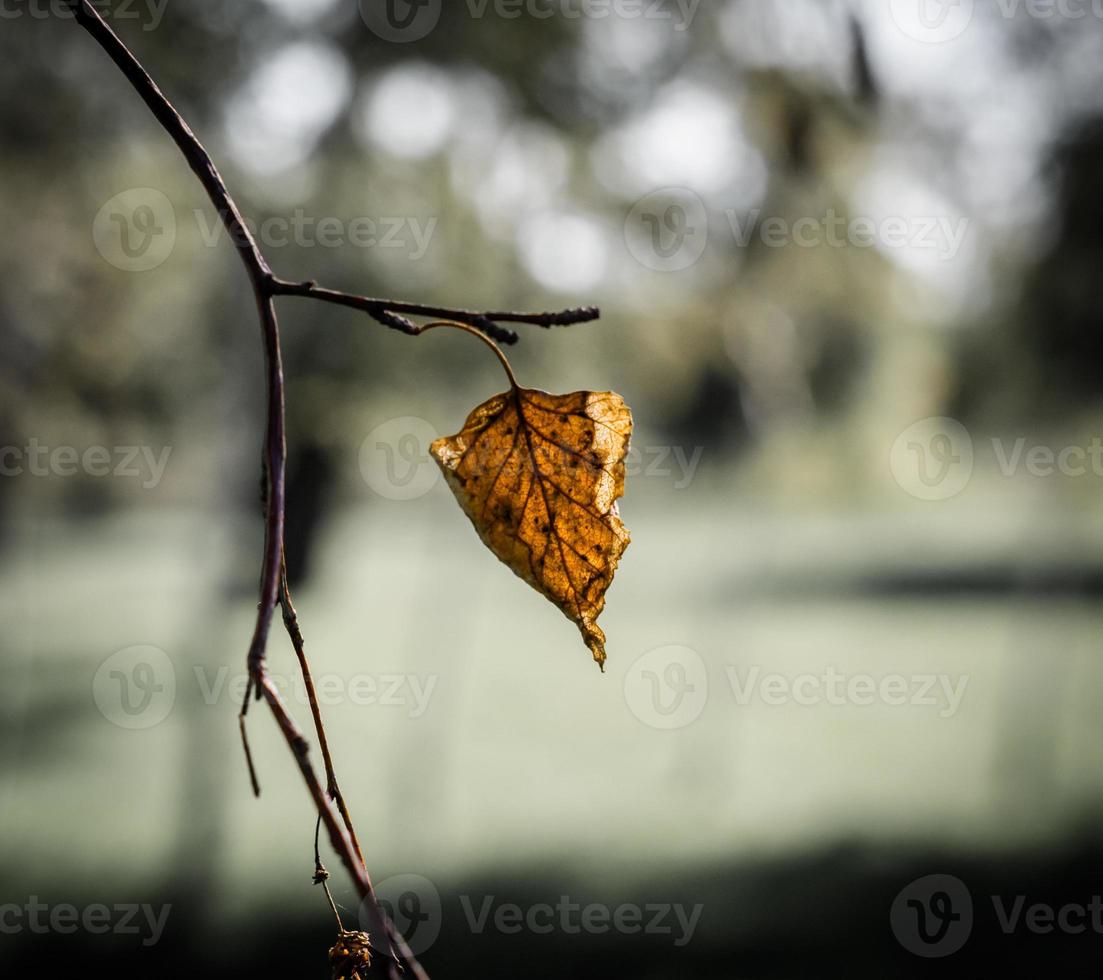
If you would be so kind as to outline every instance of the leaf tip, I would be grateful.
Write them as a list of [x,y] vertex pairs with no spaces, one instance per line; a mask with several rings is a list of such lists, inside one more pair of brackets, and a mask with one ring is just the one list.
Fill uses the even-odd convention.
[[591,652],[594,660],[598,665],[601,672],[605,673],[605,662],[607,658],[605,650],[605,636],[602,630],[593,623],[579,624],[583,636],[584,642]]

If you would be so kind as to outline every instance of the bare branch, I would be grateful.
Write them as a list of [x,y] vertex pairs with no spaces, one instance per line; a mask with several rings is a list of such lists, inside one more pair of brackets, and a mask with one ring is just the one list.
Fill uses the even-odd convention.
[[421,332],[421,328],[407,317],[412,316],[458,321],[473,326],[500,343],[513,344],[519,339],[516,333],[501,326],[500,322],[523,323],[549,328],[553,326],[566,326],[594,320],[600,316],[600,311],[593,307],[571,309],[555,312],[534,313],[512,312],[480,312],[367,297],[321,287],[312,281],[298,282],[276,279],[270,285],[275,295],[306,297],[344,306],[364,312],[384,325],[414,336]]
[[[267,416],[263,455],[265,482],[265,537],[257,616],[248,652],[249,683],[239,722],[253,791],[260,795],[245,725],[250,692],[266,702],[293,755],[332,845],[354,882],[375,934],[385,937],[388,975],[394,980],[401,976],[421,980],[428,978],[402,938],[379,905],[353,824],[338,784],[298,621],[287,585],[284,567],[285,481],[286,459],[284,383],[279,328],[274,302],[276,296],[304,297],[360,310],[387,327],[418,336],[428,325],[417,324],[411,317],[452,320],[475,329],[502,343],[515,343],[517,335],[501,323],[523,323],[547,328],[587,322],[600,316],[596,308],[581,308],[549,313],[479,312],[365,297],[320,287],[314,282],[295,282],[275,277],[212,159],[188,125],[126,46],[88,0],[67,0],[79,25],[102,47],[176,144],[210,198],[248,274],[256,300],[265,354]],[[325,787],[310,761],[307,742],[284,705],[268,673],[266,654],[272,619],[277,605],[282,608],[284,624],[295,650],[308,691],[311,711],[325,767]]]

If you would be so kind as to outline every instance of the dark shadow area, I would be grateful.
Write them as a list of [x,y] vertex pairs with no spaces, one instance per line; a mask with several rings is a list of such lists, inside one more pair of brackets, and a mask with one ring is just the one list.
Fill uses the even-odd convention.
[[[419,928],[439,928],[439,936],[421,958],[428,970],[449,976],[631,978],[966,977],[1071,975],[1096,961],[1103,923],[1103,851],[1087,834],[1078,846],[1047,855],[1025,851],[986,858],[915,849],[896,851],[848,843],[793,859],[701,868],[651,879],[645,889],[583,893],[543,867],[506,878],[482,878],[440,896],[440,911],[423,912],[424,922],[406,931],[417,945]],[[237,978],[244,976],[326,977],[325,952],[334,937],[322,916],[310,924],[266,917],[255,931],[237,934],[232,948],[207,936],[195,912],[203,908],[203,895],[166,889],[160,900],[174,905],[163,939],[148,949],[137,940],[98,941],[85,936],[8,936],[2,948],[9,975],[64,979],[93,968],[122,976]],[[893,911],[898,896],[929,875],[954,876],[970,893],[972,910],[957,891],[940,911],[966,924],[960,950],[942,955],[917,956],[902,947],[916,936],[915,909]],[[680,945],[696,905],[702,907],[687,942]],[[927,930],[938,934],[939,917],[927,909]],[[535,911],[538,933],[523,924]]]

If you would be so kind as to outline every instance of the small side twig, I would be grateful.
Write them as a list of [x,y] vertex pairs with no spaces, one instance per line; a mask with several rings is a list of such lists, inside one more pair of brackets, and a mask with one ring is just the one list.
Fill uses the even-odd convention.
[[285,628],[290,638],[298,660],[324,764],[327,783],[327,793],[337,807],[361,865],[367,868],[361,847],[339,785],[324,724],[321,715],[312,674],[305,650],[305,644],[300,628],[287,581],[285,564],[281,571],[280,602]]
[[261,791],[250,746],[246,725],[246,718],[250,701],[253,693],[253,677],[249,676],[247,683],[242,706],[238,716],[240,735],[245,756],[252,789],[255,797],[260,797]]
[[408,317],[415,316],[436,319],[444,318],[464,323],[475,327],[500,343],[512,344],[517,342],[518,336],[514,331],[501,327],[501,323],[521,323],[547,328],[572,325],[595,320],[601,315],[596,307],[583,307],[554,312],[534,313],[512,312],[481,312],[366,297],[323,287],[312,281],[297,282],[274,278],[270,284],[274,295],[305,297],[351,308],[364,312],[382,324],[410,335],[418,335],[422,328]]

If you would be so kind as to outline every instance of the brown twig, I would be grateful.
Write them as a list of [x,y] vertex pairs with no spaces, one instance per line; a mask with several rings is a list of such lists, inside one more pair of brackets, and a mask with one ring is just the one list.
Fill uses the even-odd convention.
[[[244,725],[251,692],[267,704],[297,764],[331,844],[353,880],[376,935],[384,936],[390,948],[385,951],[390,977],[428,978],[378,903],[349,812],[340,791],[297,618],[286,581],[284,558],[285,488],[286,455],[284,385],[278,321],[274,305],[275,296],[305,297],[356,309],[387,326],[415,336],[425,329],[409,317],[444,318],[468,325],[501,342],[514,343],[518,336],[501,323],[523,323],[546,327],[579,323],[598,318],[597,309],[581,308],[552,313],[477,312],[359,296],[322,287],[313,282],[288,281],[275,277],[211,158],[194,133],[123,42],[87,0],[68,0],[76,21],[106,52],[172,139],[200,181],[224,225],[250,279],[257,306],[266,362],[267,420],[263,454],[265,482],[265,538],[257,616],[248,652],[248,686],[239,721],[252,788],[258,796],[260,791]],[[267,669],[266,652],[271,623],[278,604],[302,671],[325,768],[325,787],[310,761],[308,744],[280,697]]]
[[555,312],[535,313],[507,312],[482,312],[379,299],[347,293],[322,287],[313,281],[295,282],[276,278],[272,283],[272,292],[277,295],[305,297],[351,308],[364,312],[386,326],[411,335],[419,335],[423,328],[409,319],[410,315],[431,318],[445,318],[473,326],[500,343],[513,344],[519,339],[516,333],[501,326],[503,322],[530,324],[547,328],[572,325],[597,319],[601,312],[592,306]]
[[251,785],[254,795],[259,798],[261,791],[252,755],[246,727],[246,718],[250,701],[253,694],[253,679],[250,674],[247,682],[242,705],[238,718],[241,738]]
[[285,566],[281,571],[280,601],[285,626],[295,651],[303,678],[324,764],[327,783],[327,793],[338,809],[359,861],[366,869],[366,862],[346,804],[338,782],[324,725],[321,715],[312,674],[305,651],[305,645],[287,582]]

